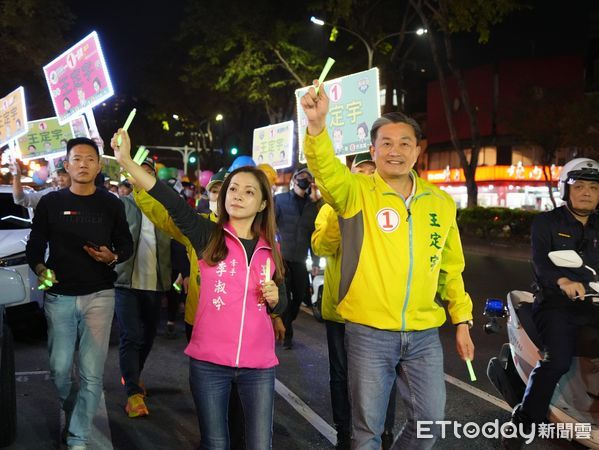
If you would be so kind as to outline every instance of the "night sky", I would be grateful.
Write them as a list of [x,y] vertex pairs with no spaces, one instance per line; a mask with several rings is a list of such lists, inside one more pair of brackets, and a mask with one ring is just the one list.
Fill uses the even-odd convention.
[[[85,2],[69,0],[67,3],[78,19],[67,34],[68,39],[74,43],[95,29],[99,33],[117,95],[137,96],[137,81],[161,62],[153,56],[166,46],[175,45],[170,41],[179,30],[179,23],[184,14],[185,1],[175,0],[168,2],[146,1],[121,1],[107,0],[100,2]],[[489,43],[485,45],[478,45],[473,35],[464,35],[457,38],[455,45],[456,56],[465,68],[503,58],[574,54],[586,54],[589,40],[590,12],[593,2],[575,0],[567,4],[563,2],[538,0],[529,3],[534,7],[513,13],[504,22],[493,29]],[[310,32],[312,25],[306,20],[306,33]],[[428,46],[421,46],[424,52],[428,52]]]

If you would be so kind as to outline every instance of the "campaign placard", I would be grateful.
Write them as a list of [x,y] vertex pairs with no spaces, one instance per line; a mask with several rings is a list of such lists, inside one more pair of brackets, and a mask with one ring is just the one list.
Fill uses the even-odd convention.
[[10,142],[15,140],[27,133],[28,129],[27,116],[25,100],[24,88],[21,86],[4,97],[0,99],[0,148]]
[[45,77],[50,93],[55,112],[60,124],[64,124],[85,111],[90,109],[112,96],[114,92],[100,44],[97,33],[93,32],[51,62],[43,67]]
[[57,154],[64,155],[66,151],[66,145],[68,140],[74,137],[70,123],[60,125],[56,117],[52,117],[29,122],[29,130],[27,134],[18,139],[18,147],[23,161],[45,158],[47,159],[57,155]]
[[294,130],[294,121],[284,122],[254,129],[253,138],[252,157],[257,164],[267,163],[276,169],[283,169],[292,166]]
[[[371,125],[380,115],[379,72],[377,68],[364,71],[327,81],[322,85],[330,100],[326,124],[337,156],[343,156],[361,153],[369,150],[370,142],[369,134]],[[308,87],[295,90],[298,119],[298,144],[300,153],[299,158],[300,162],[305,162],[303,147],[307,124],[307,120],[300,103],[301,97],[308,91]]]

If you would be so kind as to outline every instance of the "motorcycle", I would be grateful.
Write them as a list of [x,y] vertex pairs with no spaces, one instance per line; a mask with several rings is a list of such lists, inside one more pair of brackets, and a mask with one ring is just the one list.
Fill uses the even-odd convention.
[[[509,342],[503,345],[498,356],[490,359],[487,369],[487,376],[494,386],[512,408],[521,402],[529,376],[539,360],[543,357],[541,350],[541,342],[532,318],[533,293],[523,291],[510,291],[507,296],[507,306],[500,299],[488,299],[485,306],[484,315],[488,317],[488,321],[485,325],[485,331],[489,333],[497,333],[501,327],[499,321],[507,316],[507,330]],[[584,433],[577,433],[573,438],[589,448],[599,449],[599,339],[594,331],[583,330],[578,336],[577,352],[569,370],[560,380],[556,388],[550,405],[549,418],[552,423],[572,424],[574,430],[580,430],[585,424]],[[599,308],[599,284],[596,272],[590,267],[585,265],[581,257],[574,250],[561,250],[548,253],[552,263],[559,267],[576,268],[585,267],[593,273],[594,281],[589,283],[590,291],[584,297],[592,297],[595,305]]]

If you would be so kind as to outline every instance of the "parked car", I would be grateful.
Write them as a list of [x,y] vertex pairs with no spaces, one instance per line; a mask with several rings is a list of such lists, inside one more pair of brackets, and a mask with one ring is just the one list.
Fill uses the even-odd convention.
[[25,298],[16,305],[11,305],[11,309],[34,301],[38,307],[42,305],[43,297],[43,293],[37,289],[37,277],[29,267],[26,260],[25,249],[30,230],[33,213],[32,208],[25,208],[19,205],[14,204],[12,194],[12,187],[9,185],[0,185],[0,267],[6,267],[17,270],[21,275],[25,284],[26,294]]
[[26,296],[26,292],[21,274],[13,269],[0,268],[0,304],[0,447],[11,445],[16,436],[16,396],[14,350],[12,332],[5,319],[5,306],[22,302]]
[[36,332],[40,332],[44,324],[42,309],[43,293],[37,289],[37,278],[27,264],[25,250],[33,215],[32,209],[13,204],[11,185],[0,185],[0,348],[0,447],[11,445],[16,436],[16,403],[13,331],[31,332],[34,326]]
[[322,313],[322,299],[324,280],[324,272],[326,265],[326,258],[321,257],[319,260],[319,273],[315,276],[311,276],[312,261],[309,257],[306,261],[306,265],[308,270],[311,282],[310,285],[310,297],[313,314],[318,322],[323,322]]

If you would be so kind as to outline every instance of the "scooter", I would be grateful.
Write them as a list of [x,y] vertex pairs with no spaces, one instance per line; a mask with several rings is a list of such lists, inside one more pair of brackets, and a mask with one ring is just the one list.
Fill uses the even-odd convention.
[[[507,329],[509,342],[503,345],[498,356],[491,359],[488,364],[487,371],[488,378],[510,406],[514,407],[521,402],[529,376],[542,355],[540,338],[536,330],[532,317],[533,294],[525,291],[510,291],[507,296],[507,306],[500,299],[487,299],[484,315],[490,320],[485,324],[485,331],[489,333],[498,332],[501,328],[499,320],[507,316]],[[592,449],[599,449],[599,338],[592,333],[580,332],[577,352],[569,370],[560,380],[555,390],[550,407],[549,418],[552,423],[572,424],[569,429],[573,431],[571,438]],[[599,308],[599,284],[596,273],[591,267],[585,265],[580,256],[574,250],[561,250],[548,253],[549,258],[556,266],[572,268],[587,267],[594,275],[594,281],[589,283],[590,291],[584,297],[593,297],[593,303]]]

